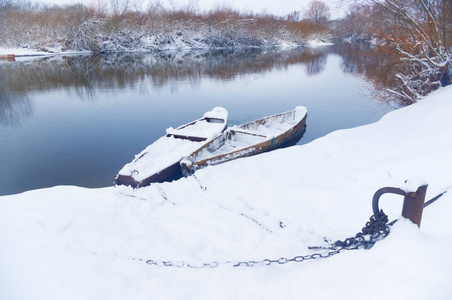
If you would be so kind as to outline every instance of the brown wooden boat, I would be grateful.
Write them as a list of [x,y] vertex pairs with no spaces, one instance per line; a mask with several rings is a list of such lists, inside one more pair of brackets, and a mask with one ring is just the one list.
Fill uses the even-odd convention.
[[302,106],[298,106],[293,110],[270,116],[248,123],[242,125],[229,128],[224,132],[182,160],[181,165],[183,174],[187,176],[195,172],[197,169],[211,165],[215,165],[239,158],[254,155],[281,147],[302,136],[306,127],[307,109]]
[[217,107],[211,111],[206,112],[202,118],[182,126],[175,129],[171,128],[167,129],[167,134],[156,141],[136,156],[134,160],[123,167],[114,179],[115,185],[127,185],[135,188],[149,185],[154,182],[161,182],[173,180],[182,176],[180,164],[181,160],[195,151],[207,143],[227,128],[227,118],[228,114],[225,108]]
[[13,54],[6,54],[4,55],[0,54],[0,60],[15,61],[15,55]]

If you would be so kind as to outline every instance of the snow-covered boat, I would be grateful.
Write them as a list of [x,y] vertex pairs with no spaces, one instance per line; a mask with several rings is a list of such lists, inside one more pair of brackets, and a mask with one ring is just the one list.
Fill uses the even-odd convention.
[[180,161],[207,143],[212,139],[224,131],[227,127],[227,120],[228,114],[227,110],[221,107],[216,107],[212,111],[206,112],[202,118],[181,126],[175,129],[169,127],[166,131],[166,135],[160,138],[137,155],[135,157],[133,161],[125,165],[119,172],[114,180],[115,184],[120,185],[129,185],[133,187],[139,187],[146,186],[154,182],[163,182],[182,176],[181,172]]
[[215,165],[239,158],[253,155],[278,148],[299,139],[304,133],[306,126],[307,111],[306,107],[298,106],[293,110],[289,111],[267,117],[238,126],[234,126],[229,128],[224,132],[182,160],[180,164],[184,175],[193,174],[196,170],[209,165]]

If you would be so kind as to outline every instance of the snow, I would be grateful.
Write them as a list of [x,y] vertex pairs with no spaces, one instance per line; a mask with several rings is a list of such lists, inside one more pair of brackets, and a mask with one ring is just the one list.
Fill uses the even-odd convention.
[[248,148],[264,142],[268,141],[288,131],[300,122],[306,116],[307,112],[306,107],[298,106],[292,111],[278,114],[237,126],[231,127],[221,135],[215,138],[210,145],[203,149],[198,153],[183,160],[184,164],[189,165],[196,161],[198,162],[232,152],[238,152],[208,163],[211,164],[216,164],[230,160],[243,155],[247,155],[253,152],[254,148]]
[[225,108],[221,107],[216,107],[212,109],[212,111],[207,112],[204,114],[204,118],[211,118],[221,120],[227,120],[228,116],[228,112]]
[[313,47],[328,46],[333,45],[333,43],[321,40],[322,39],[314,39],[316,40],[312,40],[308,41],[308,45],[311,47]]
[[189,140],[163,136],[153,143],[144,149],[141,153],[137,154],[133,160],[125,165],[118,173],[119,175],[132,176],[138,183],[152,175],[160,172],[170,166],[178,162],[189,154],[196,150],[204,144],[203,142],[194,142]]
[[178,135],[185,136],[198,137],[208,139],[210,139],[221,133],[226,126],[226,122],[221,123],[209,122],[206,120],[201,120],[192,126],[188,126],[181,128],[175,129],[171,127],[166,130],[166,133],[170,135]]
[[278,265],[233,268],[230,264],[200,269],[150,266],[140,259],[181,261],[196,265],[214,261],[239,261],[286,258],[313,253],[307,246],[327,245],[323,237],[333,241],[349,237],[360,231],[371,214],[371,199],[377,189],[387,186],[398,187],[414,176],[423,177],[417,183],[428,182],[427,200],[452,187],[451,167],[452,127],[452,88],[443,88],[411,106],[389,113],[376,123],[351,129],[337,131],[305,145],[291,147],[199,170],[196,176],[134,190],[123,186],[89,189],[71,186],[60,186],[0,197],[0,299],[295,299],[299,298],[314,299],[452,299],[452,255],[452,230],[450,214],[452,210],[452,191],[448,192],[424,210],[421,228],[400,217],[403,197],[396,195],[383,196],[379,205],[392,218],[401,219],[391,228],[391,234],[369,250],[346,251],[330,258]]
[[404,185],[401,189],[407,193],[414,192],[416,192],[419,187],[426,185],[428,185],[428,183],[426,179],[420,176],[414,175],[409,179],[407,180],[406,181]]
[[[268,139],[265,137],[259,136],[238,132],[231,134],[228,131],[221,140],[222,143],[215,141],[212,147],[207,147],[205,151],[200,152],[196,157],[196,161],[200,161],[211,158],[228,153],[241,150],[265,141]],[[251,153],[253,149],[249,149],[249,153]],[[234,131],[233,127],[230,131]],[[218,145],[221,144],[221,146]]]
[[147,147],[133,159],[133,161],[127,164],[119,171],[118,175],[131,176],[138,182],[139,182],[177,163],[185,157],[201,147],[214,137],[221,133],[227,125],[227,109],[217,107],[205,114],[211,115],[217,118],[221,118],[224,122],[209,122],[204,119],[200,119],[193,122],[174,129],[170,127],[165,131],[169,135],[176,135],[205,138],[206,140],[201,142],[191,141],[187,139],[176,138],[173,136],[163,136]]
[[[181,126],[175,129],[171,127],[166,130],[166,133],[170,135],[178,135],[183,136],[198,137],[207,139],[211,139],[216,136],[224,130],[227,126],[227,120],[228,114],[227,110],[221,107],[216,107],[210,111],[209,111],[204,114],[203,119],[197,120],[196,122]],[[213,119],[215,120],[208,120]]]
[[[136,45],[133,47],[125,48],[118,45],[111,41],[106,41],[100,45],[103,53],[128,52],[134,52],[138,53],[143,52],[155,52],[175,50],[176,51],[200,49],[208,50],[211,49],[233,49],[250,48],[251,46],[236,46],[232,47],[227,45],[222,45],[217,47],[210,45],[203,44],[197,41],[198,39],[195,35],[189,36],[183,40],[178,36],[176,35],[166,39],[162,37],[158,38],[154,36],[141,39],[142,45]],[[27,60],[43,56],[65,55],[84,54],[92,54],[92,51],[85,50],[81,51],[75,50],[62,50],[62,47],[41,47],[41,49],[31,49],[29,46],[12,48],[0,47],[0,55],[14,54],[17,60]],[[293,49],[304,45],[299,42],[292,42],[279,39],[277,43],[271,43],[267,46],[263,45],[262,47],[275,48],[282,50]],[[306,45],[312,47],[317,47],[323,45],[332,45],[331,43],[321,41],[316,39],[311,41],[307,41]]]
[[45,51],[35,49],[31,49],[27,47],[25,48],[4,48],[0,47],[0,55],[14,54],[17,61],[22,60],[38,57],[56,55],[61,55],[84,54],[91,54],[91,51],[60,51],[62,50],[57,48],[53,49],[48,49]]
[[253,121],[249,123],[241,125],[234,128],[243,132],[248,131],[248,132],[266,136],[268,140],[279,135],[280,135],[290,129],[297,124],[304,118],[307,113],[307,108],[302,106],[297,106],[294,110],[287,113],[282,113],[275,116],[271,116],[267,117],[263,123]]
[[235,125],[213,139],[209,144],[182,160],[181,165],[184,172],[191,172],[206,164],[209,165],[214,165],[244,156],[247,156],[266,151],[261,143],[268,142],[277,137],[289,131],[303,120],[307,113],[306,107],[298,106],[293,110],[270,116],[241,125]]

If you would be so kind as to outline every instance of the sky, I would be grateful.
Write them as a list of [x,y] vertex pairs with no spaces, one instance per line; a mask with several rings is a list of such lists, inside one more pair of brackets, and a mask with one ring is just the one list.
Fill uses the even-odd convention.
[[[257,13],[265,12],[280,16],[284,16],[294,11],[302,11],[308,7],[308,4],[313,0],[277,0],[279,1],[271,0],[159,0],[163,3],[173,3],[180,6],[184,6],[190,3],[197,3],[200,10],[207,10],[221,6],[230,7],[244,11],[251,11]],[[33,2],[60,4],[70,4],[81,3],[89,5],[91,3],[99,1],[100,0],[33,0]],[[336,7],[337,0],[322,0],[330,7],[332,16],[337,16],[341,14]],[[135,1],[141,3],[155,2],[151,0],[130,0],[131,2]],[[110,2],[112,0],[103,0],[106,2]]]

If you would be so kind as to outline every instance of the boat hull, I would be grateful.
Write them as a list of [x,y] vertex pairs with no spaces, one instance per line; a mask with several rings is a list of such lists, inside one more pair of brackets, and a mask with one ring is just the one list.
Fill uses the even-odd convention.
[[240,126],[236,129],[231,128],[186,158],[181,161],[182,173],[186,176],[192,174],[199,169],[211,165],[215,165],[230,161],[239,158],[251,156],[276,149],[298,141],[303,135],[306,129],[307,114],[305,114],[303,118],[292,127],[273,138],[267,139],[261,142],[253,144],[235,151],[231,151],[203,159],[202,159],[197,156],[204,151],[210,151],[215,152],[215,150],[207,150],[209,147],[212,148],[212,144],[218,145],[218,149],[222,147],[230,140],[234,139],[237,134],[246,134],[258,136],[260,134],[245,131],[241,133],[241,129],[247,129],[252,125],[254,126],[260,122],[264,124],[269,120],[266,118]]
[[134,176],[129,176],[118,174],[115,179],[114,182],[115,185],[123,185],[130,186],[136,188],[147,186],[153,183],[158,183],[175,180],[183,176],[182,171],[180,166],[180,162],[178,162],[164,169],[158,173],[153,174],[150,176],[142,180],[135,180]]
[[114,185],[122,185],[131,186],[135,188],[147,186],[152,183],[156,183],[175,180],[183,176],[180,165],[180,161],[207,143],[227,128],[227,110],[220,107],[215,107],[212,111],[206,112],[202,118],[181,126],[175,129],[171,128],[167,128],[167,134],[150,145],[139,154],[135,156],[134,160],[123,167],[116,176],[114,180]]

